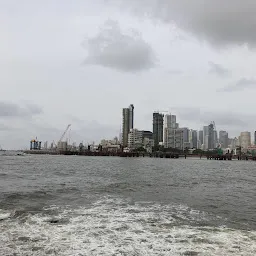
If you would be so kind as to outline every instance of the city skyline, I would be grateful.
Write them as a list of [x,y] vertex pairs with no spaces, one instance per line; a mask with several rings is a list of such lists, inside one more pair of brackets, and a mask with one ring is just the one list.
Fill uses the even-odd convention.
[[[113,1],[94,0],[72,2],[65,0],[47,1],[49,2],[27,0],[23,1],[1,0],[0,5],[1,26],[0,31],[1,74],[0,81],[1,90],[0,111],[0,144],[2,148],[27,148],[28,141],[36,137],[43,141],[57,140],[67,125],[72,124],[72,141],[90,142],[116,136],[120,130],[120,109],[133,102],[137,109],[134,122],[138,129],[152,130],[152,111],[169,110],[179,118],[179,123],[197,130],[214,120],[218,130],[228,131],[230,137],[235,137],[242,131],[249,130],[253,135],[256,125],[254,114],[254,91],[256,87],[256,80],[254,68],[256,64],[255,40],[253,31],[255,18],[254,12],[256,5],[255,1],[247,1],[246,5],[237,1],[231,5],[223,1],[217,1],[216,5],[206,4],[204,10],[196,3],[184,2],[176,0],[159,2],[155,0],[143,1]],[[216,6],[223,11],[218,13]],[[216,26],[211,22],[216,19]],[[234,16],[237,12],[242,15]]]
[[141,130],[137,128],[133,121],[134,119],[134,105],[130,104],[129,108],[123,108],[122,134],[120,143],[124,148],[133,149],[144,147],[147,151],[151,152],[153,147],[157,148],[157,147],[161,146],[165,148],[175,148],[181,150],[190,149],[213,150],[219,148],[226,150],[235,150],[239,147],[244,150],[255,150],[256,144],[256,130],[252,139],[251,132],[245,131],[240,132],[238,136],[232,138],[228,136],[228,131],[221,130],[217,131],[215,121],[211,121],[209,125],[203,126],[202,130],[195,130],[188,127],[181,127],[177,120],[177,116],[167,111],[154,111],[152,114],[152,131],[146,131],[147,135],[146,137],[144,136],[145,130]]

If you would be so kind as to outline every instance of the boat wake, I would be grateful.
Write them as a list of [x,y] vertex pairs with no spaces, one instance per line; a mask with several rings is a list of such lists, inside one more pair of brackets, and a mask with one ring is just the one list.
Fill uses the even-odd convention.
[[89,255],[160,255],[248,255],[256,255],[256,232],[231,229],[223,226],[214,227],[208,224],[215,221],[219,222],[221,218],[197,211],[183,205],[164,205],[146,202],[133,203],[119,198],[105,197],[90,205],[73,209],[69,206],[61,207],[53,206],[45,208],[41,213],[17,215],[8,212],[0,213],[0,255]]

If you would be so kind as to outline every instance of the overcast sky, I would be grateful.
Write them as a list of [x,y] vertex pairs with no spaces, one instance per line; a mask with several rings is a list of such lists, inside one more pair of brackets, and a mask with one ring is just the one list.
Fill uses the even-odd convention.
[[152,130],[152,112],[158,110],[167,110],[176,115],[181,127],[197,129],[214,120],[218,130],[223,129],[229,130],[230,136],[238,136],[241,131],[252,131],[256,128],[255,107],[256,79],[255,75],[256,59],[256,0],[234,0],[230,1],[216,0],[76,0],[0,0],[0,86],[1,90],[0,107],[0,145],[4,148],[24,148],[29,146],[29,140],[37,136],[42,141],[58,141],[68,124],[72,124],[71,139],[77,142],[90,142],[113,137],[119,133],[121,125],[121,109],[132,103],[135,107],[135,128]]

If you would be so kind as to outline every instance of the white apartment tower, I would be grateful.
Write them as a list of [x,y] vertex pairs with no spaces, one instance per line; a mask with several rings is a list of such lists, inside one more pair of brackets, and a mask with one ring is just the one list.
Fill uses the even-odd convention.
[[167,148],[175,148],[175,129],[179,128],[178,127],[178,125],[176,122],[176,115],[166,114],[164,117],[164,122],[163,137],[164,147]]
[[246,131],[247,132],[241,132],[240,137],[240,145],[243,151],[244,150],[248,149],[249,146],[251,146],[251,133]]

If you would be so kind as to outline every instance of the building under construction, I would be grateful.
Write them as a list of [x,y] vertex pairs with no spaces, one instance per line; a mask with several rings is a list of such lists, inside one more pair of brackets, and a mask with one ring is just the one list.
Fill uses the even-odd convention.
[[[57,144],[53,141],[52,146],[50,151],[67,151],[68,149],[68,141],[63,141],[64,138],[69,130],[71,126],[71,124],[69,124],[64,132],[58,141]],[[30,151],[38,150],[42,151],[42,142],[40,141],[36,138],[37,139],[32,139],[30,142]],[[46,152],[50,150],[45,149]]]

